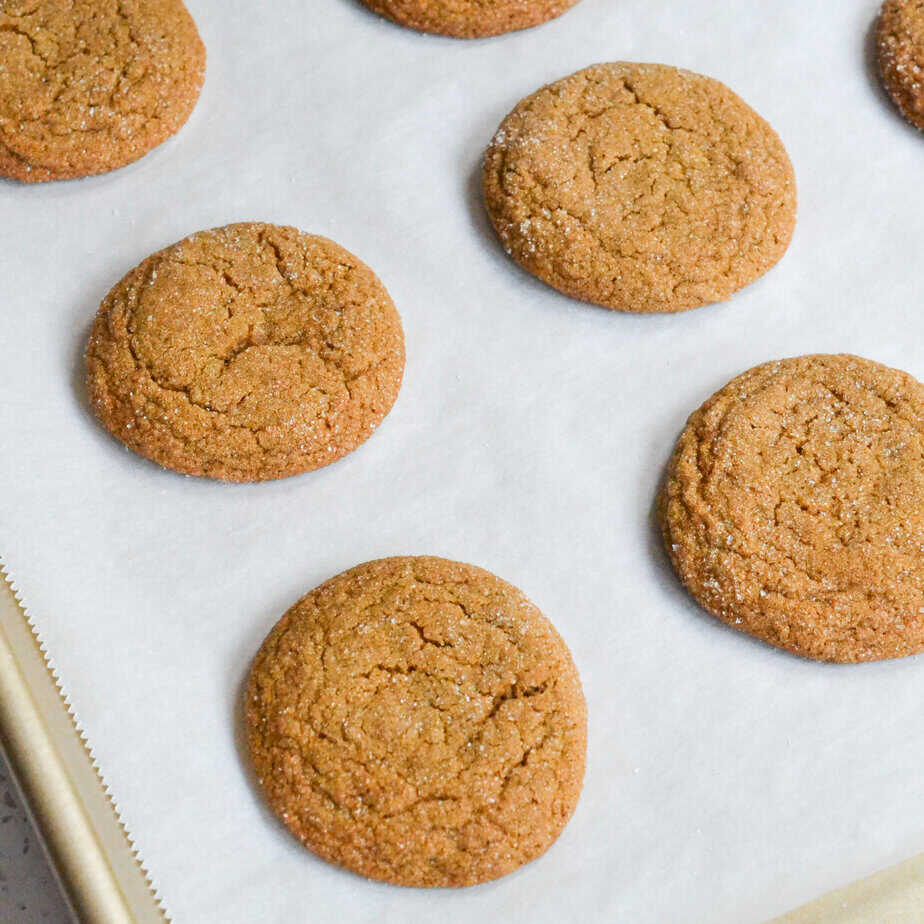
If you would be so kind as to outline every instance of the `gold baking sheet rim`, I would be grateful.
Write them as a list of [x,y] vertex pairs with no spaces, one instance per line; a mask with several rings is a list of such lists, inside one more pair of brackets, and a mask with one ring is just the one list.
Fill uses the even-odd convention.
[[169,920],[122,822],[86,740],[50,666],[44,649],[0,556],[0,742],[75,916],[88,924],[161,924]]
[[[0,741],[76,916],[91,924],[164,924],[168,918],[118,813],[84,735],[80,730],[36,632],[0,556]],[[924,920],[924,854],[830,893],[766,924],[921,924]]]

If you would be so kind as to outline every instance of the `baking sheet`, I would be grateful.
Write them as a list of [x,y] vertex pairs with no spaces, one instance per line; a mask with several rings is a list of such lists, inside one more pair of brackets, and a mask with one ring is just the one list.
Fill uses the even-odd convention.
[[887,922],[891,924],[919,924],[924,903],[924,855],[919,855],[898,865],[828,894],[774,921],[773,924],[868,924],[872,922]]
[[[0,353],[0,549],[28,604],[159,892],[176,921],[328,920],[397,922],[435,913],[446,921],[588,919],[645,922],[758,922],[924,849],[924,741],[919,733],[924,660],[836,668],[803,661],[740,636],[705,616],[678,586],[660,550],[651,509],[664,464],[688,413],[733,375],[765,359],[817,351],[852,351],[924,376],[920,277],[924,223],[924,139],[895,114],[876,84],[868,52],[875,2],[781,0],[772,6],[701,0],[586,0],[543,28],[476,43],[424,37],[381,21],[353,0],[189,0],[210,54],[200,106],[179,136],[135,165],[108,176],[31,188],[0,182],[0,241],[4,344]],[[307,855],[264,810],[240,757],[240,693],[250,657],[276,618],[311,586],[361,560],[407,552],[437,554],[482,565],[521,587],[557,625],[574,652],[589,702],[589,762],[584,794],[571,825],[545,858],[496,883],[460,892],[412,891],[367,883]],[[166,473],[122,449],[93,423],[82,386],[82,351],[93,313],[110,286],[149,253],[195,230],[249,218],[290,224],[337,239],[377,270],[402,313],[409,348],[405,383],[395,409],[364,448],[326,470],[271,484],[233,487]],[[571,302],[516,269],[493,239],[479,199],[478,161],[498,122],[523,95],[590,62],[620,59],[667,62],[724,80],[776,126],[793,157],[800,188],[800,220],[790,252],[774,271],[728,303],[669,317],[630,317]]]
[[[46,908],[44,920],[70,920],[110,924],[163,924],[165,917],[137,853],[117,815],[93,755],[52,672],[16,589],[10,584],[3,562],[0,558],[0,759],[0,769],[8,763],[41,842],[40,846],[54,867],[62,892],[52,883],[52,907]],[[23,883],[3,882],[4,888],[15,888]],[[26,905],[18,901],[19,912],[26,912]],[[60,917],[48,917],[57,906]],[[39,908],[31,908],[32,917],[39,913]]]

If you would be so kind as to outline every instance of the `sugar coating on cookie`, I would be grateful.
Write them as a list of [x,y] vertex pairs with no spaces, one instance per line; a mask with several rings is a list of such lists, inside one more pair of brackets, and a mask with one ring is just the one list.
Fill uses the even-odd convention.
[[691,416],[676,448],[661,499],[661,521],[669,555],[685,586],[708,611],[734,627],[806,658],[856,663],[924,652],[924,386],[906,373],[850,355],[812,355],[763,364],[735,378]]
[[404,343],[400,318],[384,286],[365,264],[334,242],[287,227],[250,222],[198,233],[147,258],[109,292],[97,315],[87,349],[88,388],[93,411],[107,429],[131,449],[171,470],[232,481],[259,481],[293,475],[327,465],[363,443],[390,410],[399,392],[404,366]]
[[886,0],[882,7],[877,30],[877,47],[879,67],[884,84],[898,107],[908,120],[920,129],[924,130],[924,0]]
[[713,79],[665,65],[617,63],[592,66],[543,88],[520,102],[502,123],[485,155],[483,178],[487,210],[506,250],[528,271],[568,295],[614,309],[633,312],[674,312],[725,299],[766,272],[782,257],[793,235],[797,206],[795,177],[787,152],[774,130],[733,92]]
[[0,175],[23,181],[36,182],[81,177],[113,170],[134,161],[178,131],[190,115],[204,82],[205,50],[191,16],[180,0],[0,0]]
[[559,16],[579,0],[362,0],[370,9],[400,24],[423,32],[434,33],[461,38],[487,37],[538,25]]
[[270,806],[302,843],[323,858],[365,876],[405,886],[464,887],[500,877],[541,855],[557,838],[575,809],[583,782],[586,745],[586,707],[576,668],[561,636],[519,590],[480,568],[432,557],[400,557],[365,563],[328,581],[298,602],[273,629],[253,662],[246,697],[246,719],[251,760]]

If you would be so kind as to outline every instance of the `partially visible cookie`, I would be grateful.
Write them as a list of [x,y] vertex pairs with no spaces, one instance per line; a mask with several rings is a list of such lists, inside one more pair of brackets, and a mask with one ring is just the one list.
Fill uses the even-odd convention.
[[193,110],[204,80],[205,50],[193,20],[180,0],[0,0],[0,175],[23,181],[36,182],[81,177],[113,170],[136,160],[179,130]]
[[335,461],[364,442],[390,410],[398,394],[405,362],[401,320],[384,286],[366,265],[334,242],[286,227],[254,223],[233,225],[195,234],[147,258],[110,291],[97,314],[87,349],[88,389],[93,410],[105,427],[129,448],[171,470],[232,481],[263,481],[312,470]]
[[420,31],[462,38],[486,37],[535,26],[560,15],[579,0],[362,0],[370,9],[400,24]]
[[633,312],[674,312],[725,299],[769,270],[783,256],[793,233],[796,216],[796,180],[785,148],[771,127],[727,87],[710,78],[664,65],[618,63],[595,65],[545,87],[520,102],[501,125],[486,153],[483,175],[487,210],[505,248],[521,266],[567,295],[614,309]]
[[253,662],[246,697],[248,743],[253,765],[270,806],[298,839],[322,858],[368,877],[404,886],[466,886],[501,877],[542,854],[555,841],[574,811],[582,787],[586,745],[586,706],[572,656],[554,628],[519,590],[480,568],[432,557],[401,557],[368,562],[327,581],[292,607],[270,633]]
[[906,373],[850,355],[812,355],[763,364],[735,378],[691,416],[675,450],[661,500],[662,525],[669,555],[685,586],[709,612],[738,629],[805,657],[835,662],[856,662],[898,657],[924,651],[924,386]]
[[920,129],[924,129],[924,0],[886,0],[882,8],[877,30],[877,46],[879,66],[883,82],[895,102],[907,119]]

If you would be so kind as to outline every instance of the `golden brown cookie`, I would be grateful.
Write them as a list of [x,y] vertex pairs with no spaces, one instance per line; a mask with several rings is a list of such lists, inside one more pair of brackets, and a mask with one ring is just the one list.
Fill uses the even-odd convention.
[[910,375],[853,355],[812,355],[763,364],[735,378],[692,415],[674,453],[661,501],[662,527],[671,559],[685,586],[708,611],[730,625],[789,651],[818,660],[854,662],[897,657],[924,651],[924,387]]
[[304,845],[326,860],[371,878],[408,886],[466,886],[501,877],[541,855],[555,841],[574,811],[583,783],[586,743],[586,709],[578,675],[567,647],[554,628],[519,590],[480,568],[432,557],[399,557],[365,563],[324,583],[291,608],[267,637],[252,666],[245,702],[249,752],[270,807]]
[[0,175],[27,182],[68,179],[106,172],[133,162],[179,130],[190,115],[203,85],[206,53],[194,23],[182,0],[0,0]]
[[334,242],[285,227],[257,223],[234,225],[198,233],[147,258],[112,289],[103,302],[92,329],[87,352],[88,385],[92,408],[107,430],[134,451],[174,471],[232,481],[259,481],[297,474],[332,463],[364,442],[392,407],[399,391],[404,365],[403,333],[399,316],[384,286],[366,265]]
[[520,102],[502,124],[486,152],[483,177],[487,211],[506,249],[525,269],[566,294],[610,308],[634,312],[674,312],[725,299],[766,272],[783,256],[793,233],[796,214],[796,188],[793,170],[781,140],[767,123],[724,85],[707,77],[663,65],[616,63],[593,66],[545,87]]
[[908,120],[920,129],[924,130],[924,0],[886,0],[882,8],[877,31],[877,47],[880,72],[885,86],[899,108]]
[[425,32],[463,38],[485,37],[536,26],[560,15],[579,0],[362,0],[369,8],[401,25]]

